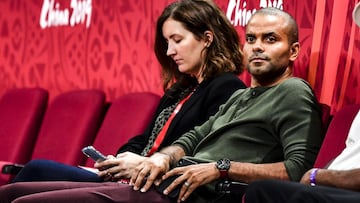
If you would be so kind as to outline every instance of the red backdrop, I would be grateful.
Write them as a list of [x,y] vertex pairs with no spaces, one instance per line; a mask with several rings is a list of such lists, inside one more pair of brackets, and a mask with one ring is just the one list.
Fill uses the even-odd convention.
[[[162,10],[171,0],[32,0],[0,0],[0,95],[10,88],[15,87],[27,87],[40,86],[49,90],[51,97],[63,92],[75,89],[95,88],[105,90],[109,101],[127,92],[150,91],[161,94],[160,69],[153,52],[154,30],[156,20]],[[243,39],[244,26],[252,11],[261,7],[269,6],[278,7],[291,13],[297,20],[300,28],[301,54],[296,64],[295,75],[309,81],[313,87],[317,96],[321,102],[331,105],[334,113],[342,105],[354,103],[360,103],[360,75],[359,60],[360,44],[359,28],[352,22],[351,13],[357,0],[238,0],[215,0],[231,20]],[[249,85],[249,76],[245,74],[240,77]]]

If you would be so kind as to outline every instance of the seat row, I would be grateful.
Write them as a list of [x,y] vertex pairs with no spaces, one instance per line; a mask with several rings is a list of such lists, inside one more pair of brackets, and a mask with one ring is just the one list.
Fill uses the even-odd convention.
[[[63,93],[56,97],[48,104],[48,92],[41,88],[21,88],[7,91],[0,99],[0,168],[7,164],[24,164],[33,159],[48,159],[72,165],[83,165],[91,167],[94,162],[82,155],[81,150],[84,146],[93,145],[105,154],[112,154],[131,137],[144,131],[152,116],[160,99],[160,96],[149,92],[130,93],[122,96],[110,102],[105,102],[105,94],[98,90],[79,90]],[[345,146],[345,140],[353,120],[360,109],[360,104],[345,106],[334,115],[330,115],[330,109],[326,104],[321,104],[324,125],[328,126],[327,131],[316,161],[314,167],[322,167],[340,153]],[[5,174],[0,174],[0,185],[8,183],[12,177]]]
[[[81,149],[88,145],[93,145],[105,154],[114,154],[119,146],[126,142],[129,138],[144,131],[152,116],[157,106],[160,99],[159,95],[149,92],[144,92],[130,93],[122,96],[110,102],[106,102],[106,97],[104,91],[91,89],[83,90],[76,90],[67,92],[60,94],[49,101],[49,95],[48,91],[42,88],[19,88],[9,90],[3,94],[0,100],[0,169],[9,170],[2,166],[8,166],[14,164],[24,164],[33,159],[48,159],[71,165],[79,165],[92,166],[94,163],[81,153]],[[0,185],[7,184],[13,177],[11,175],[0,173]]]

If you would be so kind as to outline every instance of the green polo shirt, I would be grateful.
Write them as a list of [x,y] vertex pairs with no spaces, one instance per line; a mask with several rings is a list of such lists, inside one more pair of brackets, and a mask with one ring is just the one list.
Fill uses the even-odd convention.
[[249,88],[236,91],[226,103],[220,107],[219,112],[202,125],[187,133],[173,143],[179,145],[185,150],[186,155],[191,156],[197,159],[203,159],[211,161],[215,161],[221,158],[228,158],[233,161],[255,163],[271,163],[283,161],[287,170],[290,179],[294,181],[299,181],[304,173],[311,168],[315,160],[321,145],[323,137],[321,119],[321,111],[312,90],[306,81],[298,78],[290,78],[275,86],[269,87],[263,87]]

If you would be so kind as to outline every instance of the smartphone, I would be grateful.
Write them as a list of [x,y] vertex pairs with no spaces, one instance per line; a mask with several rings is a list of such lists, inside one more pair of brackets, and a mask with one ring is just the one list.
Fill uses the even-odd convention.
[[82,152],[87,156],[94,160],[96,162],[101,162],[105,160],[106,160],[106,156],[104,155],[93,147],[94,146],[87,146],[82,149]]
[[16,164],[7,164],[3,166],[2,169],[2,173],[5,174],[9,174],[14,175],[18,174],[20,170],[24,167],[24,165]]

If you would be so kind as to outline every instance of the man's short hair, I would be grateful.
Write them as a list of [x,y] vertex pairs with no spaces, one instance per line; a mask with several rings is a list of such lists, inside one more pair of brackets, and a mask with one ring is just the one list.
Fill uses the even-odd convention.
[[[290,14],[284,11],[277,8],[271,7],[265,7],[267,8],[263,8],[256,11],[252,16],[258,15],[265,15],[280,16],[286,20],[288,29],[288,33],[289,44],[292,44],[299,41],[299,34],[297,22],[295,20]],[[252,18],[253,17],[251,17],[249,21],[250,22]]]

